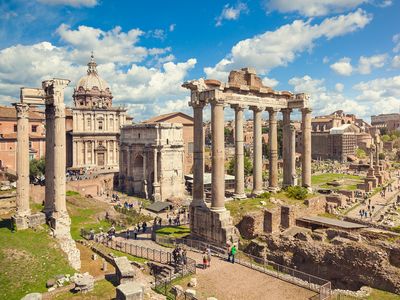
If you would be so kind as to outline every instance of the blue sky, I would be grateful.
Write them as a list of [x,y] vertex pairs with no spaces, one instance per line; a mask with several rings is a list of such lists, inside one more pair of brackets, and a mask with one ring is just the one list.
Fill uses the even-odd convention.
[[[98,66],[99,72],[109,84],[114,96],[114,105],[125,105],[136,120],[141,120],[157,114],[178,110],[191,113],[187,106],[189,93],[180,87],[182,81],[202,77],[214,78],[226,81],[229,70],[250,66],[255,67],[264,83],[276,89],[310,93],[315,115],[327,114],[339,109],[364,117],[368,121],[371,114],[395,112],[400,111],[400,31],[399,27],[400,1],[390,0],[305,0],[201,1],[178,1],[37,0],[27,1],[0,0],[0,105],[15,102],[21,86],[39,86],[42,80],[52,77],[66,77],[72,81],[66,93],[66,102],[70,104],[74,85],[86,71],[86,64],[93,49]],[[227,117],[233,116],[227,109]]]

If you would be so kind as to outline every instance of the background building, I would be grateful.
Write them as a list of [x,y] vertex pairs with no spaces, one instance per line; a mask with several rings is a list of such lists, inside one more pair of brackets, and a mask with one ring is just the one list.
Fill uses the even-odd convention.
[[150,124],[140,124],[124,126],[121,131],[119,181],[119,190],[132,194],[157,201],[164,201],[168,199],[183,199],[185,191],[183,168],[184,156],[183,125],[170,123],[154,123]]
[[192,173],[193,161],[193,117],[192,117],[181,112],[174,112],[170,113],[157,116],[142,122],[144,124],[167,123],[183,124],[183,131],[184,153],[184,174],[188,174]]
[[71,144],[66,147],[72,150],[67,157],[67,162],[70,163],[69,167],[76,168],[89,168],[118,171],[119,161],[119,137],[121,125],[127,124],[126,109],[112,106],[112,94],[107,83],[99,76],[96,67],[97,65],[92,55],[91,59],[88,65],[87,75],[80,79],[73,93],[74,105],[72,109],[72,121],[73,119],[72,131],[69,132],[70,136],[67,140]]
[[395,130],[399,130],[400,126],[400,114],[398,113],[393,113],[389,114],[383,114],[375,115],[371,116],[371,125],[378,127],[378,128],[383,130],[387,133]]
[[[17,133],[17,119],[15,107],[0,106],[0,169],[7,169],[8,172],[12,173],[16,173],[16,155]],[[45,117],[43,112],[32,107],[29,112],[29,155],[30,159],[39,159],[45,156]]]

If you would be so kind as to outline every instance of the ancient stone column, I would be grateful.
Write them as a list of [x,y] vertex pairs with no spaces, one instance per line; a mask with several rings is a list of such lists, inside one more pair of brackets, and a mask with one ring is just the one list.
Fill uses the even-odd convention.
[[294,126],[290,126],[290,138],[289,149],[290,147],[289,156],[289,166],[288,166],[290,177],[290,185],[297,185],[296,163],[296,130]]
[[234,198],[246,198],[244,179],[245,181],[244,166],[244,152],[243,129],[243,119],[244,107],[240,105],[231,105],[235,110],[235,193]]
[[224,144],[224,102],[218,99],[214,99],[211,103],[211,115],[212,137],[212,193],[211,210],[216,211],[221,211],[225,210],[225,186],[224,153],[225,149]]
[[156,147],[153,149],[154,153],[153,158],[154,156],[153,166],[154,172],[153,191],[153,199],[156,201],[160,200],[160,185],[158,181],[158,150]]
[[290,114],[292,110],[290,109],[284,109],[282,110],[283,116],[283,147],[282,146],[283,151],[282,156],[283,154],[283,187],[289,186],[292,184],[292,180],[291,157],[291,133]]
[[269,114],[269,191],[276,191],[278,188],[278,152],[277,129],[277,112],[280,110],[272,108],[268,110]]
[[197,103],[192,103],[193,110],[194,116],[194,132],[193,156],[194,160],[193,165],[193,181],[192,194],[193,200],[191,204],[193,206],[205,206],[204,197],[204,141],[203,118],[203,113],[204,103],[199,102]]
[[311,189],[311,115],[312,109],[308,108],[301,109],[302,115],[302,140],[303,144],[302,155],[302,186]]
[[261,120],[262,116],[263,107],[257,107],[253,106],[249,108],[253,111],[253,189],[252,193],[256,195],[262,193],[263,188],[262,173],[262,126]]
[[[44,211],[48,219],[54,211],[54,148],[54,125],[55,111],[53,105],[46,105],[45,111],[46,117],[46,153],[45,162],[46,160],[45,169],[45,200]],[[73,142],[75,143],[74,151],[75,149],[75,156],[74,158],[75,162],[74,166],[78,165],[78,146],[77,142]]]
[[16,204],[17,208],[16,215],[18,217],[24,217],[30,215],[29,200],[29,105],[21,103],[16,103],[17,121],[17,187]]

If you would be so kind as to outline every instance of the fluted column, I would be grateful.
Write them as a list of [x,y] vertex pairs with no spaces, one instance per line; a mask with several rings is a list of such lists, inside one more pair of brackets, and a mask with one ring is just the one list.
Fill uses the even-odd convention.
[[[156,148],[154,148],[154,159],[153,164],[154,172],[153,191],[153,200],[158,201],[159,201],[161,196],[160,193],[160,184],[158,180],[158,149]],[[161,175],[162,177],[162,174]]]
[[[48,218],[54,211],[54,132],[54,123],[55,113],[54,106],[46,104],[45,112],[46,116],[46,153],[45,162],[46,160],[45,169],[45,199],[44,212]],[[78,164],[78,144],[75,140],[74,145],[74,164],[75,168]]]
[[204,197],[204,141],[203,118],[203,113],[204,103],[201,102],[197,103],[192,103],[194,118],[193,139],[194,137],[193,152],[193,156],[194,160],[193,165],[193,179],[192,194],[193,200],[191,204],[193,206],[205,206]]
[[268,110],[269,114],[269,190],[274,191],[278,190],[278,152],[277,129],[277,114],[279,110],[273,108]]
[[235,193],[234,198],[246,198],[244,181],[245,177],[244,170],[244,152],[243,129],[243,120],[244,106],[238,105],[231,105],[235,110]]
[[301,109],[302,113],[302,140],[303,144],[302,155],[302,186],[311,189],[311,115],[312,109],[308,108]]
[[224,158],[224,102],[215,98],[211,103],[211,114],[212,136],[212,193],[211,210],[216,211],[221,211],[225,210],[225,181]]
[[253,110],[253,191],[252,193],[256,195],[262,193],[263,188],[262,179],[262,122],[261,124],[262,118],[262,111],[265,109],[261,107],[250,107],[251,110]]
[[29,200],[29,107],[27,104],[20,103],[16,104],[17,118],[17,189],[16,204],[17,208],[16,215],[20,217],[24,217],[30,215]]
[[291,185],[296,185],[297,183],[296,164],[296,152],[295,147],[296,149],[296,130],[294,126],[290,126],[290,152],[289,157],[290,155],[289,162],[290,184]]
[[283,152],[283,187],[289,186],[292,184],[291,155],[291,132],[290,115],[292,110],[290,109],[284,109],[282,110],[283,116],[283,148],[282,146]]

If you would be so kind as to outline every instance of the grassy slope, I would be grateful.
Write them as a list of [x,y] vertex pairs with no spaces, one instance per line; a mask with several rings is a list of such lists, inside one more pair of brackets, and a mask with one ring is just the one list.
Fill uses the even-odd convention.
[[54,299],[61,300],[73,299],[86,300],[97,300],[104,299],[106,300],[115,299],[115,288],[112,284],[112,283],[106,280],[102,280],[95,283],[95,286],[93,291],[85,294],[79,293],[73,293],[69,292],[58,295],[54,297]]
[[159,235],[167,237],[178,238],[182,238],[190,234],[190,228],[187,226],[178,226],[174,227],[172,226],[168,226],[157,230],[156,233]]
[[27,293],[36,292],[43,292],[47,290],[45,284],[47,280],[58,274],[74,274],[75,272],[68,264],[67,260],[63,253],[57,246],[55,241],[50,237],[45,229],[35,230],[27,230],[15,232],[11,232],[8,227],[7,221],[3,220],[0,225],[0,299],[19,299]]

